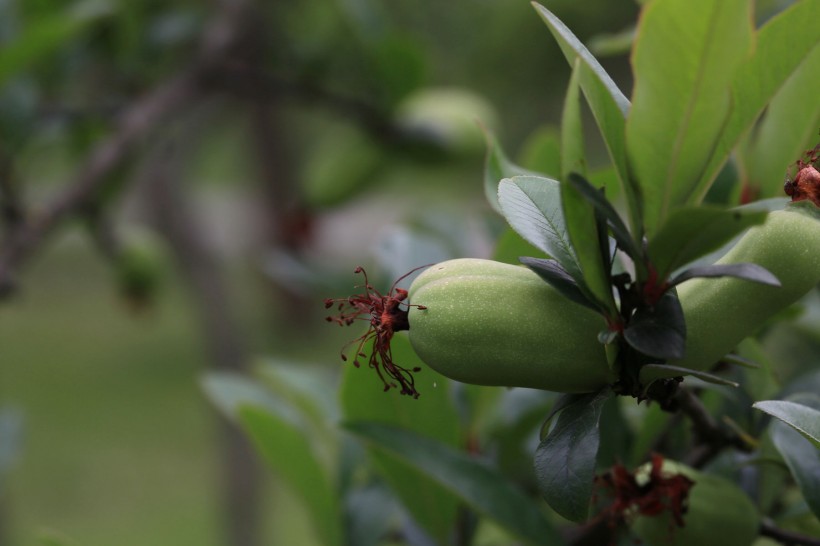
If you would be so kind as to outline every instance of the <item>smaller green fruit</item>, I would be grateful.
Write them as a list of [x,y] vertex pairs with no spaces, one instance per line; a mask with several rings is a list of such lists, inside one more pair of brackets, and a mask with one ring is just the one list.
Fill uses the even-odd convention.
[[481,385],[526,387],[569,393],[593,392],[616,380],[608,365],[604,348],[597,340],[597,333],[606,326],[601,316],[567,299],[527,268],[481,259],[457,259],[434,265],[421,274],[410,287],[409,336],[414,349],[424,362],[443,375],[462,382]]
[[[733,483],[721,477],[703,473],[680,464],[668,460],[663,463],[663,474],[671,476],[682,474],[694,482],[689,491],[688,500],[688,509],[683,516],[684,527],[677,527],[668,510],[656,516],[637,515],[631,522],[631,529],[635,535],[647,544],[654,546],[750,546],[759,534],[760,519],[757,509],[746,494]],[[638,473],[642,470],[648,473],[650,468],[644,467]]]

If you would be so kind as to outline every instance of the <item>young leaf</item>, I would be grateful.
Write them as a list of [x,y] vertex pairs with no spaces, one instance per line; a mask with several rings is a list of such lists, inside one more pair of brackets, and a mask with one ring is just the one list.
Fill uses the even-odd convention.
[[784,422],[796,430],[807,439],[813,443],[816,447],[820,448],[820,411],[809,406],[795,402],[786,400],[768,400],[755,403],[753,407],[775,417]]
[[649,241],[648,250],[649,259],[655,268],[660,279],[666,279],[676,269],[720,248],[749,227],[764,223],[767,212],[741,209],[731,210],[702,206],[681,208],[673,212]]
[[313,524],[323,544],[331,546],[341,546],[343,542],[340,509],[334,488],[326,472],[317,459],[309,440],[301,427],[284,419],[263,407],[253,406],[241,406],[238,411],[238,419],[265,461],[276,470],[278,475],[293,487],[294,491],[304,499],[313,519]]
[[531,176],[520,176],[502,180],[498,189],[499,201],[504,215],[510,225],[526,240],[556,260],[576,282],[582,279],[579,266],[568,236],[561,207],[559,183],[555,180]]
[[575,173],[571,173],[567,179],[567,184],[571,186],[590,203],[606,220],[619,247],[627,253],[635,262],[637,267],[643,267],[643,252],[635,241],[618,213],[605,197],[583,177]]
[[600,308],[584,294],[575,281],[557,261],[550,259],[543,259],[528,257],[520,257],[520,262],[528,267],[564,296],[571,300],[595,311],[600,311]]
[[[584,280],[581,290],[589,292],[592,300],[597,301],[607,316],[617,316],[617,309],[612,292],[609,273],[609,253],[606,232],[606,224],[599,224],[594,206],[574,187],[563,182],[560,187],[562,209],[568,234],[576,255]],[[562,179],[566,180],[572,172],[585,173],[586,167],[578,82],[578,59],[574,68],[565,101],[562,120]]]
[[693,376],[706,382],[725,386],[738,387],[739,383],[718,376],[701,371],[678,366],[663,364],[647,364],[641,367],[639,374],[639,379],[642,385],[648,386],[652,382],[656,380],[684,376]]
[[362,438],[378,449],[401,459],[408,465],[427,476],[457,496],[464,502],[482,514],[494,520],[510,532],[532,544],[563,544],[564,542],[544,516],[536,504],[496,470],[467,454],[421,434],[382,424],[363,421],[357,421],[344,424],[346,429]]
[[[697,203],[706,192],[739,140],[748,130],[788,79],[812,51],[817,55],[817,26],[816,21],[820,20],[820,2],[812,0],[796,2],[768,21],[756,34],[756,44],[752,53],[739,68],[731,83],[731,110],[723,131],[716,144],[711,158],[691,202]],[[812,100],[807,106],[817,106],[818,101]],[[807,88],[807,92],[811,93],[813,88]],[[818,73],[815,69],[815,78]]]
[[539,487],[547,503],[562,516],[578,523],[587,519],[600,440],[599,422],[603,405],[613,395],[610,389],[606,388],[598,392],[577,397],[562,410],[554,427],[538,446],[535,457],[535,471]]
[[632,57],[635,81],[632,105],[626,127],[626,144],[632,171],[640,183],[647,234],[654,233],[671,211],[687,202],[700,181],[725,122],[731,105],[728,91],[735,71],[748,55],[752,44],[752,24],[750,0],[668,0],[649,3],[642,13]]
[[689,268],[679,274],[672,279],[669,284],[673,286],[677,285],[687,280],[698,277],[710,278],[729,277],[734,277],[766,285],[778,287],[781,286],[779,279],[766,269],[759,265],[752,263],[739,263],[735,264],[716,264],[704,266],[697,266]]
[[492,208],[501,214],[503,213],[498,201],[499,183],[502,179],[522,175],[537,175],[535,173],[517,165],[510,161],[493,133],[488,129],[483,127],[486,140],[487,152],[486,152],[484,172],[484,185],[485,195]]
[[642,233],[641,206],[638,186],[629,173],[625,142],[625,120],[630,108],[629,102],[610,77],[587,49],[557,17],[544,7],[534,3],[535,9],[542,18],[558,43],[571,67],[578,63],[578,74],[579,82],[604,140],[606,146],[617,172],[629,207],[631,224],[635,233]]
[[[784,422],[778,420],[771,424],[770,433],[773,443],[782,456],[791,473],[798,485],[808,505],[816,517],[820,518],[820,450],[796,430]],[[806,405],[816,410],[820,410],[820,400],[815,394],[802,394],[793,396],[789,399],[794,402]]]
[[686,328],[683,312],[677,295],[672,291],[667,291],[653,307],[641,307],[636,310],[624,332],[624,338],[631,346],[646,355],[664,360],[679,359],[683,357],[685,348]]

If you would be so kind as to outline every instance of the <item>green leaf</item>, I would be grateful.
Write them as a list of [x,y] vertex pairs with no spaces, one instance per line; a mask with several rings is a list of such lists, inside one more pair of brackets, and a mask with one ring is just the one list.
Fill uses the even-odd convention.
[[753,407],[777,418],[789,425],[810,441],[817,447],[820,448],[820,411],[806,405],[786,400],[770,400],[754,403]]
[[[450,394],[450,381],[422,363],[414,353],[406,336],[397,334],[390,343],[394,361],[405,368],[422,367],[421,371],[415,374],[416,385],[421,395],[418,399],[398,395],[396,391],[383,392],[383,385],[374,370],[347,365],[343,374],[340,397],[345,419],[351,421],[367,420],[380,422],[423,434],[447,445],[456,446],[460,442],[458,416]],[[419,524],[438,542],[443,544],[447,542],[456,518],[458,499],[436,482],[394,454],[370,450],[369,453],[377,470]]]
[[532,132],[525,141],[517,158],[519,164],[532,172],[537,172],[547,177],[556,179],[560,178],[561,166],[561,139],[559,129],[552,125],[544,125]]
[[267,464],[303,498],[313,519],[317,534],[324,544],[341,546],[343,542],[340,509],[335,489],[322,466],[318,462],[308,436],[304,434],[302,427],[262,407],[249,405],[240,407],[238,414],[238,419]]
[[571,67],[578,63],[578,77],[580,86],[583,91],[601,133],[610,156],[615,167],[629,207],[631,227],[637,233],[642,233],[641,206],[638,186],[629,173],[625,142],[625,120],[630,108],[629,102],[610,77],[588,50],[557,17],[544,7],[537,4],[533,4],[558,43]]
[[[566,224],[566,228],[583,276],[583,284],[579,282],[579,289],[590,294],[589,299],[598,302],[602,310],[610,317],[618,314],[612,291],[609,275],[609,253],[605,222],[600,222],[593,205],[577,190],[569,184],[561,183],[560,188],[562,210]],[[578,59],[577,59],[565,100],[562,120],[562,179],[565,180],[574,172],[586,175],[586,165],[578,83]]]
[[650,240],[648,248],[649,259],[655,268],[659,279],[667,279],[674,270],[720,248],[749,227],[764,223],[768,212],[740,209],[728,210],[712,207],[702,206],[681,208],[673,212]]
[[641,307],[636,310],[624,332],[624,338],[631,346],[646,355],[665,360],[682,358],[685,350],[686,328],[683,311],[677,295],[671,291],[667,291],[653,307]]
[[[696,203],[706,192],[740,138],[749,130],[767,105],[778,92],[790,76],[814,49],[817,55],[817,22],[820,18],[820,1],[808,0],[795,3],[768,21],[755,35],[756,41],[752,54],[741,65],[731,83],[731,109],[729,116],[693,198]],[[818,107],[818,101],[813,100],[804,105],[808,108]],[[813,88],[807,88],[805,92],[812,93]],[[778,134],[783,135],[783,130],[779,129]],[[768,184],[769,180],[763,180],[763,184]],[[783,176],[779,173],[778,180]],[[816,70],[814,76],[818,77]]]
[[599,422],[604,403],[612,396],[612,392],[607,388],[598,392],[577,397],[563,408],[554,427],[541,442],[535,454],[535,470],[539,488],[548,504],[560,515],[574,522],[583,522],[588,515],[600,438]]
[[[770,433],[773,443],[782,456],[792,475],[799,487],[808,505],[816,517],[820,518],[820,450],[795,429],[784,422],[778,420],[771,424]],[[815,410],[820,410],[820,399],[814,394],[805,393],[792,396],[790,401],[806,405]]]
[[642,268],[644,264],[643,253],[640,247],[635,241],[618,213],[612,205],[599,190],[594,187],[583,177],[575,173],[571,173],[567,179],[567,184],[571,186],[589,202],[593,205],[600,215],[606,219],[614,237],[621,249],[625,251],[633,260],[638,268]]
[[664,379],[682,376],[690,376],[695,377],[709,383],[734,387],[739,387],[738,383],[721,377],[698,370],[683,367],[664,364],[647,364],[641,367],[639,374],[639,379],[642,385],[647,386],[654,381]]
[[344,424],[346,429],[363,438],[379,449],[392,454],[426,475],[456,495],[464,502],[482,514],[491,518],[512,533],[532,544],[564,544],[563,540],[551,526],[535,502],[524,494],[493,468],[471,456],[421,434],[378,423],[360,421]]
[[743,156],[750,183],[761,188],[762,197],[782,195],[782,182],[787,166],[791,167],[806,149],[813,147],[820,139],[817,132],[820,125],[820,102],[817,98],[820,87],[820,46],[817,46],[784,83],[769,105],[748,153]]
[[556,260],[576,282],[581,278],[580,268],[570,242],[561,208],[560,191],[559,183],[553,179],[531,176],[518,176],[513,178],[501,180],[498,190],[498,197],[503,213],[511,227],[534,246]]
[[485,135],[487,151],[486,150],[484,173],[484,185],[485,195],[492,208],[503,215],[503,212],[498,200],[499,190],[499,184],[502,179],[523,175],[537,175],[537,174],[513,163],[507,156],[494,135],[490,130],[483,126],[481,126]]
[[62,13],[58,13],[32,21],[16,39],[0,48],[0,87],[4,84],[10,77],[40,61],[44,57],[48,56],[65,47],[66,43],[85,30],[88,26],[111,13],[109,3],[96,0],[89,0],[82,2],[78,2]]
[[651,236],[674,209],[689,202],[701,179],[723,128],[731,106],[729,88],[738,67],[748,55],[752,44],[750,0],[667,0],[649,3],[642,13],[632,57],[635,79],[632,107],[626,125],[626,144],[631,167],[640,184],[644,205],[644,217],[647,233]]
[[578,69],[580,60],[576,59],[564,101],[561,126],[561,179],[566,179],[572,171],[585,177],[587,173],[584,143],[583,126],[580,101],[580,93],[578,79],[579,70]]

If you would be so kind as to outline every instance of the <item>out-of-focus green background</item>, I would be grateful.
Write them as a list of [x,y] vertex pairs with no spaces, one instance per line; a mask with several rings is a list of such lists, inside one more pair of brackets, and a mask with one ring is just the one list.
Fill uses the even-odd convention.
[[[0,176],[13,181],[28,212],[35,213],[68,185],[100,144],[116,134],[118,117],[153,91],[200,62],[217,25],[236,9],[250,12],[216,82],[205,82],[196,102],[168,113],[165,120],[139,140],[89,207],[66,219],[16,274],[16,292],[0,304],[0,405],[18,433],[2,438],[16,447],[13,463],[0,476],[0,541],[5,545],[48,544],[51,539],[86,546],[166,544],[204,546],[226,544],[219,418],[200,390],[199,375],[210,366],[198,294],[152,220],[151,164],[159,153],[175,154],[174,172],[227,292],[236,326],[249,355],[338,369],[338,348],[352,335],[323,323],[322,298],[344,295],[354,281],[352,267],[367,264],[382,283],[420,253],[427,256],[488,255],[499,224],[483,201],[482,179],[484,140],[473,119],[480,118],[516,157],[538,162],[538,135],[558,120],[569,71],[550,35],[527,0],[475,0],[468,2],[325,0],[260,2],[2,0],[0,4]],[[639,6],[634,0],[552,0],[545,3],[585,41],[630,30]],[[268,476],[260,503],[262,544],[316,544],[299,504]],[[121,259],[98,240],[110,235],[126,248],[131,231],[155,230],[156,288],[124,298]],[[628,94],[628,58],[619,52],[618,38],[600,42],[616,51],[601,61]]]

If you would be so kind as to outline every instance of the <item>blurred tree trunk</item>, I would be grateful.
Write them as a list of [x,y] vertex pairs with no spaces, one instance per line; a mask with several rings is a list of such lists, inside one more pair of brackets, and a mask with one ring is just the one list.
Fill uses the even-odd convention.
[[[154,213],[156,223],[172,246],[182,275],[191,292],[192,298],[199,311],[202,333],[212,368],[221,371],[242,372],[248,369],[248,351],[234,316],[226,283],[220,271],[219,264],[203,236],[206,231],[201,223],[197,221],[190,196],[183,194],[179,173],[175,172],[175,158],[163,152],[153,163],[146,188],[150,197],[149,207]],[[234,425],[223,420],[220,424],[222,455],[223,502],[227,520],[227,544],[231,546],[260,546],[260,522],[261,474],[257,458],[243,433]]]

